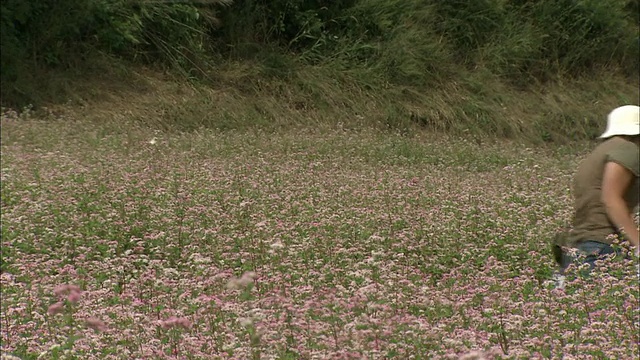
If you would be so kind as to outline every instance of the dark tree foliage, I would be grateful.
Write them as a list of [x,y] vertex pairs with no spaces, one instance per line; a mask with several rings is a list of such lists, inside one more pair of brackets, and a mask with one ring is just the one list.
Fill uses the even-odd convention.
[[330,59],[342,61],[342,66],[354,68],[368,66],[381,72],[388,81],[401,81],[417,87],[426,83],[418,74],[422,69],[433,74],[438,71],[437,61],[454,61],[469,67],[483,66],[495,73],[513,80],[535,78],[546,80],[558,74],[584,74],[596,67],[615,67],[637,72],[638,48],[638,0],[402,0],[192,0],[176,1],[130,0],[4,0],[0,6],[0,33],[2,48],[0,59],[3,102],[10,100],[17,85],[35,69],[64,69],[84,66],[88,54],[97,52],[135,62],[162,64],[188,69],[187,74],[211,61],[228,58],[273,61],[275,53],[282,57],[300,55],[296,60],[316,64]]

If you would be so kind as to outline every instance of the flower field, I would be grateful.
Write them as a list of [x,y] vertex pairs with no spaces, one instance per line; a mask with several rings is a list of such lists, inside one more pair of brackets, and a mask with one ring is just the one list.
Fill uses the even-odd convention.
[[548,241],[571,217],[571,174],[587,147],[537,149],[506,142],[484,144],[432,135],[402,136],[362,131],[290,132],[279,134],[200,131],[188,134],[163,134],[134,126],[34,120],[2,115],[2,176],[1,353],[26,359],[638,359],[639,330],[637,259],[612,261],[609,273],[595,272],[591,278],[569,277],[565,290],[559,290],[549,281],[555,268]]

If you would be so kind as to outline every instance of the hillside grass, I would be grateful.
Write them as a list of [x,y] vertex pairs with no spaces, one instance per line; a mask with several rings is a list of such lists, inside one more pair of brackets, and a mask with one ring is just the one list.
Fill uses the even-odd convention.
[[204,128],[188,132],[166,132],[121,119],[91,121],[82,114],[53,114],[46,118],[5,112],[1,124],[2,177],[1,352],[25,359],[128,359],[132,358],[241,359],[304,359],[327,358],[360,359],[456,359],[603,358],[636,358],[638,324],[636,259],[608,263],[610,273],[597,272],[589,279],[570,276],[565,290],[555,290],[550,280],[554,267],[548,241],[571,217],[570,175],[591,144],[538,148],[504,140],[480,145],[470,139],[423,133],[409,136],[374,130],[313,129],[218,131]]
[[580,78],[572,78],[548,84],[533,84],[521,89],[506,84],[499,78],[487,72],[464,72],[447,82],[420,91],[414,88],[391,85],[383,89],[356,82],[352,76],[323,66],[291,64],[293,74],[283,79],[264,76],[264,65],[258,62],[237,62],[215,68],[216,77],[205,80],[186,81],[179,75],[153,68],[124,65],[77,75],[56,73],[44,75],[49,80],[43,88],[57,100],[42,103],[34,108],[42,116],[53,108],[63,112],[82,113],[85,118],[100,122],[116,118],[126,123],[130,120],[139,121],[141,125],[168,132],[187,132],[202,129],[225,130],[259,130],[271,132],[301,128],[379,130],[410,136],[426,132],[468,138],[479,142],[500,139],[523,141],[531,145],[564,144],[596,138],[605,128],[607,112],[622,104],[636,104],[640,94],[636,83],[618,73],[604,71]]
[[[501,138],[524,140],[534,144],[592,139],[604,129],[606,113],[620,104],[638,104],[638,1],[622,0],[538,1],[502,0],[457,1],[405,0],[356,0],[322,3],[297,0],[251,1],[164,2],[90,1],[45,1],[29,5],[13,0],[3,5],[2,99],[2,105],[20,109],[31,104],[37,109],[68,103],[110,110],[115,117],[125,112],[149,125],[169,131],[191,131],[202,128],[223,130],[260,129],[268,131],[296,127],[382,129],[406,135],[424,130],[478,139]],[[47,14],[53,12],[83,14],[63,23]]]

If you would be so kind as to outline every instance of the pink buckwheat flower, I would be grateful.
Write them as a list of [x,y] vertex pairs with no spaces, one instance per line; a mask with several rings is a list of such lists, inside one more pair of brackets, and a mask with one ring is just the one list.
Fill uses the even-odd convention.
[[82,290],[76,285],[68,284],[58,285],[54,290],[54,294],[57,296],[64,296],[74,292],[77,293],[81,294]]
[[64,311],[64,307],[62,302],[57,302],[49,306],[47,313],[50,315],[55,315]]
[[85,321],[86,326],[96,331],[104,332],[108,329],[107,325],[102,321],[101,320],[94,317],[90,317],[92,318],[87,318]]
[[80,292],[73,290],[72,290],[67,297],[67,300],[70,302],[75,304],[76,303],[80,300],[82,295],[81,294]]
[[181,327],[184,329],[189,329],[191,326],[191,322],[186,318],[180,318],[173,316],[172,316],[167,319],[161,322],[160,326],[165,329],[168,329],[176,327]]
[[460,357],[460,360],[486,360],[487,358],[484,353],[478,351],[475,351],[468,353]]

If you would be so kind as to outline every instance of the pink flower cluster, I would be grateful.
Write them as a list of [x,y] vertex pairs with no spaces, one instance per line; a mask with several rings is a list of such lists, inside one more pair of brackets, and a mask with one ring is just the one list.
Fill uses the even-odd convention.
[[[72,304],[75,304],[79,302],[82,296],[82,290],[77,285],[69,284],[58,285],[54,290],[54,294],[61,300],[49,306],[47,311],[49,315],[55,315],[64,312],[65,300]],[[86,326],[94,330],[102,332],[108,329],[107,325],[101,320],[95,317],[89,317],[84,320]]]
[[66,299],[69,303],[74,304],[80,301],[82,295],[82,291],[77,285],[65,284],[57,286],[54,290],[54,294],[59,298],[59,301],[49,306],[48,310],[48,314],[53,315],[59,314],[64,311],[64,300]]
[[108,328],[106,324],[101,320],[94,317],[90,317],[90,318],[85,319],[85,324],[87,327],[100,332],[106,331]]
[[191,328],[191,323],[188,319],[183,317],[181,318],[174,316],[172,316],[167,319],[160,322],[160,326],[164,329],[179,328],[187,329],[187,330]]

